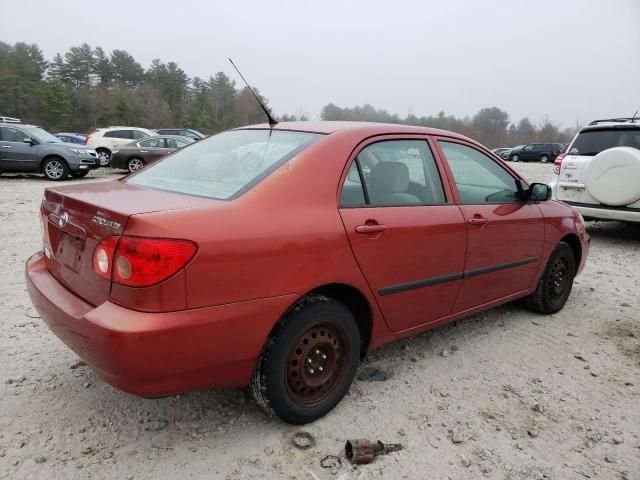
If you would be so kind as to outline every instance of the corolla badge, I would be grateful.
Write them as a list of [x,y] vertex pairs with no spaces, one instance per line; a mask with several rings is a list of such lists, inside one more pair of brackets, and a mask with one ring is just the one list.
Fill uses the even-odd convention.
[[69,216],[67,212],[64,212],[60,217],[58,221],[58,224],[60,228],[64,227],[68,222],[69,218]]
[[121,228],[121,224],[117,222],[109,220],[106,219],[98,216],[94,216],[92,219],[92,222],[97,224],[101,226],[107,227],[115,230],[119,230]]

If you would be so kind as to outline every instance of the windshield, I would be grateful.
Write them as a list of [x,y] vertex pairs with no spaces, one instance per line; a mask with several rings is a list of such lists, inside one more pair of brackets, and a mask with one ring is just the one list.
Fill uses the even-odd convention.
[[586,130],[579,134],[569,150],[570,155],[594,156],[603,151],[611,148],[625,146],[632,147],[640,149],[640,129],[634,129],[614,128],[616,129],[598,130]]
[[202,196],[217,199],[228,199],[243,193],[321,136],[313,133],[271,130],[236,130],[222,133],[196,143],[160,161],[150,165],[124,181],[131,184],[186,194]]
[[27,133],[41,144],[46,143],[63,143],[61,139],[38,127],[34,127],[26,129]]

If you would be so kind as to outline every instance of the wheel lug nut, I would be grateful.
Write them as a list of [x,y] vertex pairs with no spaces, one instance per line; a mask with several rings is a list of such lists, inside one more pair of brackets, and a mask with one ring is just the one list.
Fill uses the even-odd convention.
[[310,370],[309,368],[309,373],[312,374],[316,373],[315,372],[313,368],[311,368]]
[[315,354],[320,354],[320,350],[318,349],[316,349],[315,352]]
[[326,354],[322,354],[321,358],[324,360],[327,358]]
[[311,364],[312,363],[312,359],[310,358],[308,358],[307,361],[307,363]]
[[321,366],[319,366],[318,369],[319,372],[322,372],[323,371],[323,367]]

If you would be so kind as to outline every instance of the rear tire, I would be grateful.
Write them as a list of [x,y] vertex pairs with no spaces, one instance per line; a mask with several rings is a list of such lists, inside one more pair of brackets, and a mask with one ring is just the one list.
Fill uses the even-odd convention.
[[250,382],[250,389],[255,400],[270,415],[292,424],[305,424],[317,420],[333,409],[346,394],[354,378],[360,357],[360,333],[353,315],[343,304],[323,296],[311,296],[303,299],[284,315],[267,341],[255,369],[253,377]]
[[533,294],[524,299],[524,305],[527,309],[540,314],[552,314],[556,313],[562,309],[570,295],[576,271],[576,262],[574,252],[570,245],[560,241],[550,256],[544,271]]
[[549,161],[549,157],[547,155],[543,155],[541,158],[541,163],[548,163]]
[[55,181],[61,181],[65,179],[69,176],[69,168],[65,160],[59,157],[50,157],[42,164],[42,171],[45,176],[48,180]]
[[139,170],[145,166],[145,164],[144,160],[138,157],[132,157],[134,158],[130,158],[127,162],[127,170],[132,173],[135,172]]

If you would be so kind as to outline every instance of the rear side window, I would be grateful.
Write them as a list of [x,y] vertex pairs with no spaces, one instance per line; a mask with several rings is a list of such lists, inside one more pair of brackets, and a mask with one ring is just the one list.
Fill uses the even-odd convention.
[[[369,205],[378,206],[429,205],[446,203],[445,196],[437,166],[426,141],[422,140],[390,140],[370,144],[360,152],[351,166],[341,192],[341,206],[348,206],[363,205],[365,197]],[[361,171],[365,184],[363,189],[359,176]],[[356,191],[362,189],[362,195]]]
[[25,138],[29,136],[19,130],[11,128],[4,127],[0,127],[0,140],[8,142],[23,142]]
[[585,130],[579,134],[569,149],[569,154],[575,155],[594,156],[603,151],[612,148],[625,146],[640,149],[640,129],[616,128],[611,129]]
[[148,166],[126,179],[126,183],[162,190],[224,200],[234,198],[247,191],[285,162],[323,136],[315,133],[259,129],[261,130],[237,130],[225,132],[206,139]]

